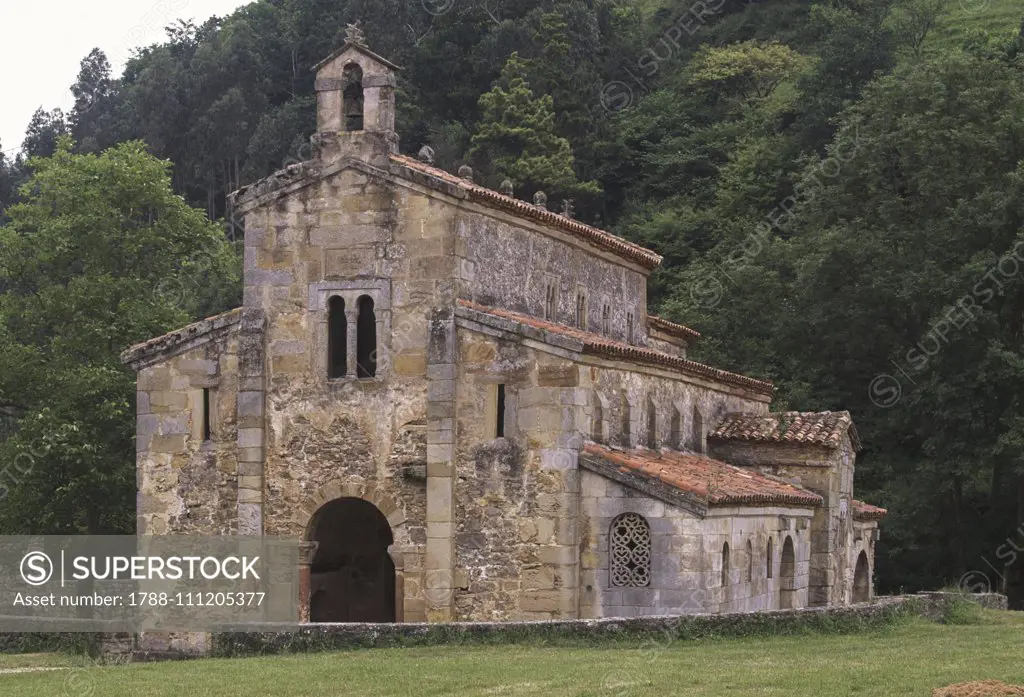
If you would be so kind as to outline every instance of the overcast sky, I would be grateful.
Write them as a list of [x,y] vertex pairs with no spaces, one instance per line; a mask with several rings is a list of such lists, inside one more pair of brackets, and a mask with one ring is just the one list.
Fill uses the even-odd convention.
[[194,18],[199,22],[213,15],[223,16],[248,2],[233,0],[0,0],[0,65],[2,69],[0,107],[0,149],[7,151],[19,149],[32,114],[39,107],[68,109],[74,104],[69,88],[76,78],[81,60],[94,46],[104,50],[111,62],[114,76],[119,76],[131,49],[162,41],[165,37],[163,27],[180,19]]

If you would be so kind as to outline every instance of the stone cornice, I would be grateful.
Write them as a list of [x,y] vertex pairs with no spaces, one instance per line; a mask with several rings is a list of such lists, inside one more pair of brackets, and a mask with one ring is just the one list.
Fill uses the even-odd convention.
[[120,356],[122,363],[137,371],[210,342],[236,330],[242,318],[242,308],[236,308],[229,311],[194,323],[177,330],[135,345],[122,352]]

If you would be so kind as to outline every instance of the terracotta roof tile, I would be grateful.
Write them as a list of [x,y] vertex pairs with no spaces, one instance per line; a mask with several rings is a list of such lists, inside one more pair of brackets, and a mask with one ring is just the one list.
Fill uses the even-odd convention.
[[714,440],[733,440],[757,442],[803,444],[815,444],[834,449],[840,445],[844,433],[849,433],[854,450],[859,452],[861,445],[849,411],[789,412],[763,414],[739,413],[729,413],[707,438]]
[[820,506],[824,502],[819,495],[780,479],[728,464],[702,455],[665,451],[646,451],[642,450],[620,451],[592,443],[585,446],[584,452],[589,455],[599,457],[617,466],[623,471],[629,471],[658,480],[670,486],[696,496],[708,505],[765,504],[777,504],[810,507]]
[[686,326],[674,323],[657,316],[648,315],[648,326],[666,333],[670,335],[686,339],[691,341],[695,341],[701,337],[700,333]]
[[666,368],[683,374],[710,379],[751,390],[760,394],[771,395],[773,390],[772,383],[737,374],[649,348],[634,346],[593,333],[513,311],[481,305],[460,298],[457,304],[478,312],[509,320],[538,329],[575,339],[582,342],[584,353],[609,357]]
[[879,520],[887,515],[887,509],[874,506],[858,500],[852,500],[853,510],[853,517],[858,520]]
[[654,252],[605,231],[505,195],[404,155],[391,155],[392,162],[433,177],[467,192],[470,199],[489,205],[498,207],[519,216],[528,218],[558,228],[592,244],[652,270],[661,264],[662,257]]

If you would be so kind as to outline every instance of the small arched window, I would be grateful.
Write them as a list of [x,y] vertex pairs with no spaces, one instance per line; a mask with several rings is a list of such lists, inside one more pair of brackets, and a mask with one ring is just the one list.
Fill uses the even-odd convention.
[[362,80],[363,76],[362,69],[355,62],[344,67],[342,78],[345,85],[343,93],[343,106],[344,128],[346,132],[362,131],[364,127],[364,98]]
[[332,296],[328,303],[328,378],[337,378],[345,376],[347,369],[347,323],[344,299],[338,296]]
[[558,292],[556,283],[552,282],[547,285],[546,292],[545,303],[544,318],[550,320],[555,320],[557,309],[557,298]]
[[766,564],[766,578],[770,579],[773,578],[773,539],[769,538],[767,543]]
[[730,585],[730,552],[728,543],[724,543],[722,550],[721,586],[726,587]]
[[576,304],[576,325],[583,330],[587,329],[587,310],[586,295],[582,290],[577,293]]
[[591,433],[591,439],[597,443],[604,443],[604,409],[600,397],[595,395],[593,406],[593,417]]
[[670,426],[669,447],[677,450],[682,449],[681,436],[681,431],[682,423],[680,410],[673,404]]
[[746,580],[748,583],[753,581],[753,561],[754,557],[752,543],[749,539],[746,544],[747,564]]
[[621,446],[625,448],[632,448],[632,433],[631,406],[625,394],[620,395],[620,421],[621,431],[620,436]]
[[615,587],[645,587],[650,585],[651,571],[651,537],[649,525],[643,517],[634,513],[624,513],[614,519],[611,525],[609,537],[610,543],[610,586]]
[[657,448],[657,411],[653,400],[649,398],[647,402],[647,447],[652,450]]
[[358,300],[357,341],[357,374],[359,378],[365,378],[374,377],[376,373],[377,357],[377,332],[373,298],[364,294]]

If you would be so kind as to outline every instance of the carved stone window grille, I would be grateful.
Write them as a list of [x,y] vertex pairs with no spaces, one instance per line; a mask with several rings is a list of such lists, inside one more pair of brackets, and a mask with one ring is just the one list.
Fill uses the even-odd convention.
[[651,538],[650,527],[643,517],[634,513],[626,513],[616,517],[611,526],[610,535],[611,559],[611,587],[649,587],[651,574]]

